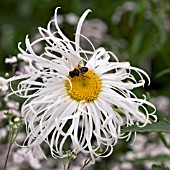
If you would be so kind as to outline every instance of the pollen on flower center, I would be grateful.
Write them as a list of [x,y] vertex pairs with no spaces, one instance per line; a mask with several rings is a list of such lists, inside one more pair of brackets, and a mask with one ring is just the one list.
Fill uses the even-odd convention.
[[65,84],[65,85],[67,89],[68,94],[70,95],[71,99],[78,101],[85,100],[86,102],[90,102],[95,100],[96,98],[97,100],[98,95],[102,88],[101,82],[99,76],[95,74],[92,70],[88,70],[88,72],[81,76],[74,76],[72,79],[69,75],[69,78],[72,84],[72,88],[71,90],[70,82],[67,80]]

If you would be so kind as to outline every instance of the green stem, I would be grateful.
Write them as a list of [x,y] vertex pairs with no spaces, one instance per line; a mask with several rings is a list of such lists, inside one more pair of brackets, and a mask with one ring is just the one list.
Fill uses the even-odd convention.
[[86,166],[87,165],[90,163],[91,159],[86,159],[83,165],[80,170],[83,170]]
[[69,170],[70,166],[71,167],[72,162],[73,161],[69,160],[67,170]]
[[[9,138],[10,140],[8,149],[7,154],[5,161],[4,167],[3,170],[6,170],[8,160],[10,151],[13,144],[18,134],[20,129],[17,129],[16,135],[15,132],[15,130],[12,130],[10,134],[9,132]],[[15,136],[13,135],[15,134]]]
[[20,130],[20,128],[19,128],[16,133],[14,137],[13,136],[12,144],[15,142],[16,138],[17,137]]
[[66,163],[63,159],[63,162],[64,170],[67,170],[65,169],[66,167]]
[[[70,167],[72,163],[72,160],[69,159],[69,160],[66,159],[66,160],[63,160],[64,170],[69,170]],[[66,166],[66,165],[68,165]],[[67,167],[67,168],[66,168]]]
[[6,170],[8,160],[10,151],[12,146],[13,142],[14,131],[12,129],[11,135],[9,133],[9,136],[11,136],[10,140],[8,149],[7,154],[5,161],[4,167],[3,170]]

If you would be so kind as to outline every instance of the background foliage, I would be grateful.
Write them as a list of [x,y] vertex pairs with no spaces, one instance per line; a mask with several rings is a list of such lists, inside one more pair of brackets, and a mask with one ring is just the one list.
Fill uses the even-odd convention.
[[[38,31],[37,29],[39,26],[44,27],[53,15],[55,8],[59,6],[62,8],[58,11],[64,16],[70,12],[80,16],[88,7],[92,10],[87,19],[92,19],[97,18],[102,20],[107,25],[108,29],[106,34],[99,46],[104,46],[105,48],[114,52],[119,57],[120,61],[129,61],[133,65],[143,69],[151,76],[151,85],[145,87],[145,91],[140,89],[136,91],[136,94],[146,93],[149,98],[157,105],[162,107],[158,107],[157,114],[161,122],[165,117],[170,120],[170,106],[165,106],[163,102],[166,98],[169,102],[170,94],[170,47],[170,0],[132,0],[130,1],[122,0],[71,0],[6,0],[0,0],[0,76],[4,76],[5,72],[11,72],[12,68],[10,64],[4,64],[5,57],[15,56],[19,53],[17,46],[18,42],[24,42],[25,37],[28,33],[32,39]],[[129,147],[129,143],[121,141],[115,148],[113,156],[98,162],[91,168],[96,169],[111,169],[111,166],[123,162],[119,158],[128,151],[133,149]],[[163,163],[168,160],[168,155],[161,157],[161,149],[159,154],[152,158],[147,156],[143,158],[130,161],[136,169],[145,169],[144,163],[147,162],[161,160],[159,166],[154,165],[152,169],[163,169]],[[63,21],[62,29],[66,35],[72,38],[75,31],[75,27]],[[148,143],[155,143],[159,141],[159,135],[152,138],[148,133],[142,135],[148,138],[147,139]],[[3,107],[1,103],[0,108],[1,110]],[[4,144],[4,140],[0,144]],[[164,169],[168,169],[165,166]]]

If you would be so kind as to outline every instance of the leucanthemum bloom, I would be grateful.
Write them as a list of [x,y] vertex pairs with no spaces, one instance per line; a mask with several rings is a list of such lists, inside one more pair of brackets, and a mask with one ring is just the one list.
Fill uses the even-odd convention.
[[[19,48],[21,55],[29,61],[30,72],[22,75],[11,78],[9,82],[20,80],[18,88],[12,92],[21,97],[27,99],[22,106],[21,114],[25,119],[27,137],[24,143],[29,149],[41,149],[41,143],[46,142],[49,146],[51,154],[54,158],[62,158],[67,156],[65,151],[70,150],[76,154],[80,152],[90,155],[93,163],[97,157],[107,157],[113,152],[113,146],[117,143],[118,139],[129,136],[126,134],[122,134],[120,129],[124,126],[130,126],[136,124],[139,126],[144,126],[149,123],[151,115],[156,121],[155,111],[155,107],[143,97],[143,99],[139,99],[131,90],[144,85],[146,80],[150,82],[149,76],[141,69],[130,66],[130,62],[119,62],[117,57],[113,53],[102,48],[95,49],[92,43],[83,35],[81,35],[81,28],[86,16],[91,10],[86,10],[81,17],[78,23],[75,35],[75,41],[69,40],[61,31],[57,23],[57,8],[55,11],[54,19],[49,22],[46,29],[39,27],[39,32],[42,37],[30,43],[28,35],[25,40],[26,46],[26,50],[22,49],[19,43]],[[80,46],[80,38],[87,39],[93,50],[83,50]],[[44,51],[40,54],[36,54],[33,49],[34,45],[42,42],[45,44]],[[56,30],[52,29],[55,24]],[[147,110],[150,106],[150,112]],[[83,66],[79,64],[83,62]]]

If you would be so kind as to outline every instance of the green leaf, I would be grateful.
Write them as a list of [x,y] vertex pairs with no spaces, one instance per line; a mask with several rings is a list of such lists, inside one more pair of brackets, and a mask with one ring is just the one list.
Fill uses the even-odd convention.
[[170,133],[170,124],[167,120],[166,122],[155,122],[151,124],[149,124],[144,127],[138,127],[137,125],[133,125],[128,127],[124,127],[122,130],[123,133],[132,132],[161,132]]
[[158,79],[167,74],[170,74],[170,69],[166,69],[160,72],[156,75],[156,79],[157,77]]
[[159,137],[159,138],[165,146],[166,147],[169,149],[170,149],[170,143],[169,145],[166,139],[162,133],[163,132],[157,132],[157,133]]
[[168,167],[164,167],[163,165],[153,165],[152,168],[152,170],[170,170]]
[[133,163],[137,165],[143,164],[143,163],[148,161],[151,162],[151,161],[154,162],[161,162],[170,161],[170,156],[168,155],[160,155],[156,156],[149,156],[141,158],[137,158],[133,160],[126,160]]

